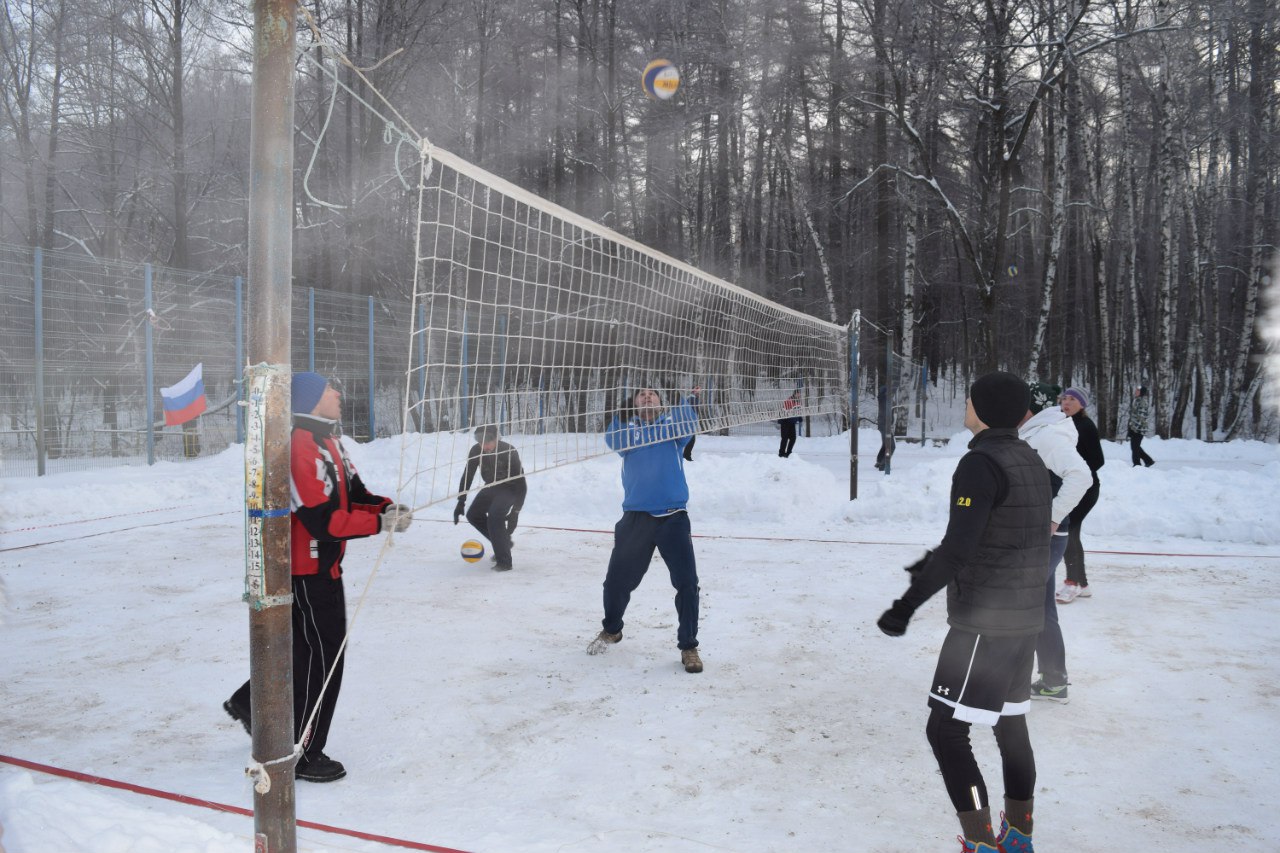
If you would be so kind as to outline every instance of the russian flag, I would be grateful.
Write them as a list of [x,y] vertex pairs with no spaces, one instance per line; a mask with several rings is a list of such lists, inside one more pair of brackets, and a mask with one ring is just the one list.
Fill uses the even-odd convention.
[[202,363],[198,363],[184,379],[172,386],[160,389],[165,417],[165,426],[182,424],[195,418],[207,410],[207,402],[202,377]]

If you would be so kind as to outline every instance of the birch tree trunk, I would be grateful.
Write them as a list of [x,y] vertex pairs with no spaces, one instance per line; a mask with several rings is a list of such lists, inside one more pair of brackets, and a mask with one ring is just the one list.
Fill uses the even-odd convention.
[[1177,391],[1173,360],[1174,288],[1176,253],[1173,237],[1173,190],[1175,178],[1173,119],[1171,115],[1172,100],[1170,90],[1168,67],[1168,50],[1164,52],[1165,64],[1158,88],[1155,131],[1159,140],[1159,153],[1157,167],[1158,195],[1157,214],[1159,233],[1159,265],[1157,275],[1159,287],[1156,303],[1156,378],[1154,394],[1156,411],[1156,427],[1158,434],[1164,437],[1171,436],[1173,402]]
[[1046,156],[1052,145],[1051,186],[1049,197],[1049,244],[1046,253],[1038,320],[1031,344],[1027,372],[1029,378],[1039,377],[1045,348],[1053,297],[1058,281],[1058,265],[1066,223],[1067,143],[1068,136],[1066,124],[1070,119],[1060,90],[1058,108],[1047,107],[1046,136]]

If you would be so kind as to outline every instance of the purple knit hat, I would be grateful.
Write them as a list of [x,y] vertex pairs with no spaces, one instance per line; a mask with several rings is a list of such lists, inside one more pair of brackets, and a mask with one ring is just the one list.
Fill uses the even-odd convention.
[[1081,389],[1074,387],[1068,387],[1063,393],[1063,397],[1070,396],[1077,400],[1083,410],[1089,408],[1089,400],[1087,394]]

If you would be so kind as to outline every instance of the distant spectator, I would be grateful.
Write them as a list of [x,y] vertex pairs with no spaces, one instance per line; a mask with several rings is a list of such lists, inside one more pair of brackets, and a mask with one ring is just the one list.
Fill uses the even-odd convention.
[[1144,386],[1140,386],[1136,389],[1134,399],[1130,406],[1128,430],[1132,461],[1134,468],[1141,464],[1149,467],[1155,464],[1155,460],[1142,450],[1141,444],[1149,428],[1150,408],[1150,401],[1148,389]]
[[877,470],[885,470],[896,447],[896,440],[894,436],[893,413],[893,406],[887,385],[882,385],[877,394],[879,426],[881,434],[881,445],[877,455],[875,466]]
[[796,389],[790,397],[783,401],[784,417],[778,420],[781,432],[779,456],[785,458],[791,456],[797,437],[797,428],[804,418],[788,414],[797,407],[801,405],[801,389]]

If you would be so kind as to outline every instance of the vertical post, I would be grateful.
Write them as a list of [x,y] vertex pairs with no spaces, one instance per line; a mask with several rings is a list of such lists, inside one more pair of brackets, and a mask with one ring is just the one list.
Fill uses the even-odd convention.
[[246,398],[245,387],[246,378],[244,368],[245,364],[244,347],[243,277],[235,276],[235,333],[236,337],[235,364],[235,374],[237,386],[236,427],[238,443],[243,445],[245,441],[245,410],[244,403]]
[[922,362],[921,369],[921,446],[924,447],[926,439],[927,394],[927,385],[928,377],[927,362]]
[[858,415],[859,361],[859,350],[860,310],[855,310],[849,327],[849,365],[850,431],[850,500],[857,500],[858,470],[858,443],[859,421]]
[[[417,362],[419,373],[418,389],[421,414],[418,420],[418,431],[423,432],[424,421],[427,413],[427,382],[426,347],[425,306],[422,302],[417,305],[417,330],[416,334]],[[438,417],[435,425],[438,430]]]
[[151,318],[154,317],[152,301],[152,266],[147,262],[144,266],[144,308],[145,312],[144,329],[145,351],[145,388],[146,438],[147,462],[149,466],[155,463],[155,445],[154,424],[155,420],[154,399],[153,328]]
[[297,853],[294,773],[294,728],[292,694],[292,590],[290,566],[290,415],[294,77],[297,0],[254,0],[253,65],[250,182],[249,279],[252,290],[250,360],[255,364],[251,427],[258,440],[246,443],[246,475],[252,462],[249,443],[261,448],[261,479],[246,476],[247,540],[259,548],[248,548],[246,595],[250,605],[250,665],[253,760],[261,772],[254,789],[255,853]]
[[308,329],[307,333],[308,347],[308,366],[307,370],[310,372],[315,372],[315,291],[314,287],[308,287]]
[[44,346],[43,305],[43,283],[42,279],[43,249],[37,246],[34,250],[33,267],[34,344],[35,419],[37,462],[37,476],[45,476],[47,452],[45,429]]
[[498,392],[501,403],[495,404],[494,421],[500,424],[505,423],[506,395],[505,377],[507,366],[507,325],[508,319],[506,313],[498,317],[498,327],[499,341],[502,352],[502,365],[499,378]]
[[461,365],[461,407],[459,427],[464,430],[469,429],[471,425],[470,416],[469,382],[468,333],[468,314],[464,310],[463,315]]
[[881,444],[884,455],[883,474],[888,477],[891,472],[891,449],[893,440],[894,400],[896,393],[896,385],[894,381],[893,362],[893,338],[891,333],[886,340],[885,370],[883,387],[884,399],[882,410],[879,414],[881,434]]
[[368,296],[368,328],[367,332],[368,342],[368,406],[369,438],[371,442],[376,436],[375,411],[376,384],[374,319],[375,305],[373,296]]

